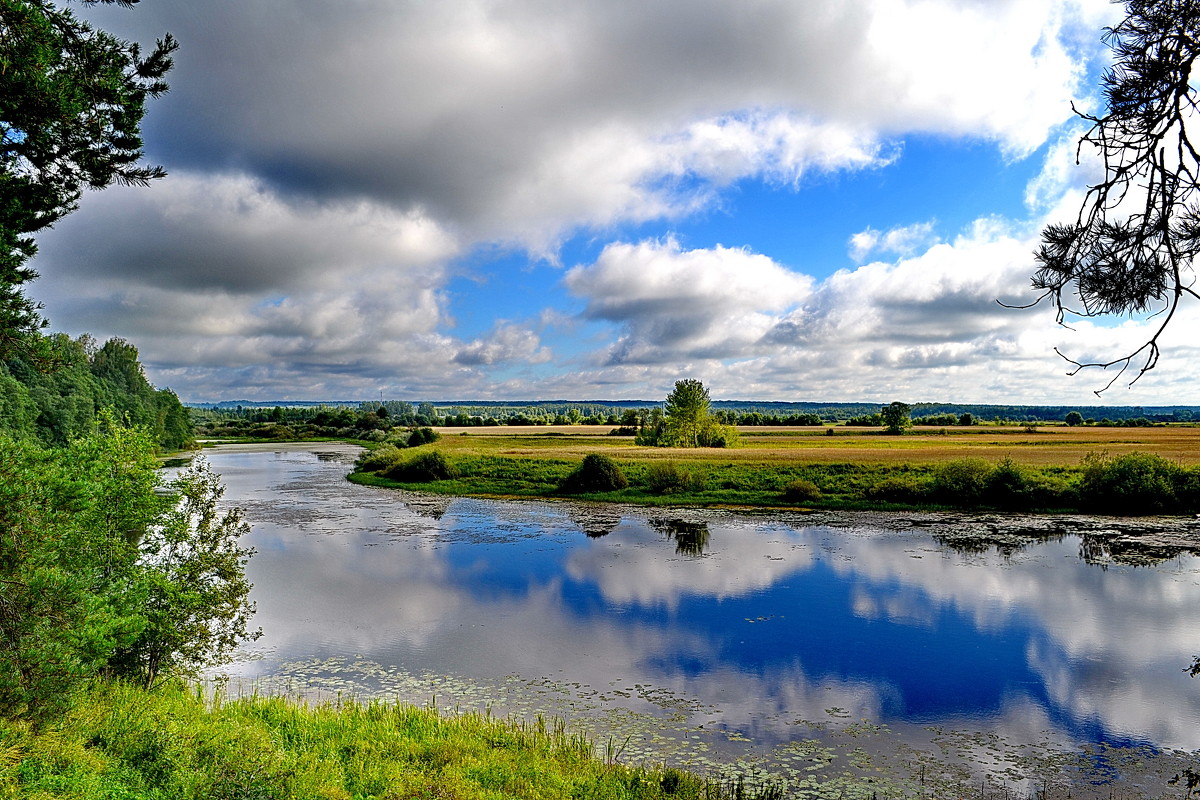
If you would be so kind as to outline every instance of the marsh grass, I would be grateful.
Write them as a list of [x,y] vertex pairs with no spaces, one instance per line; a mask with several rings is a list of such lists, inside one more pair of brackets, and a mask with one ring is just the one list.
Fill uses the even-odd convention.
[[125,685],[99,684],[92,688],[57,725],[36,731],[23,724],[0,721],[0,796],[172,800],[223,798],[325,798],[336,800],[421,797],[496,800],[503,798],[722,798],[734,796],[732,789],[675,768],[625,766],[599,757],[592,743],[560,722],[503,720],[480,714],[440,715],[436,710],[388,703],[342,701],[313,706],[278,697],[254,697],[221,703],[181,686],[150,692]]

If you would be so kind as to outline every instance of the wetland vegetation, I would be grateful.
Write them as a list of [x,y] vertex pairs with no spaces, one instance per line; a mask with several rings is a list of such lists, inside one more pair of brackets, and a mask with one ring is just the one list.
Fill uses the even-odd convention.
[[[630,437],[594,435],[579,427],[470,429],[444,429],[437,445],[408,449],[382,444],[363,457],[351,479],[361,483],[417,489],[441,494],[510,497],[573,497],[650,505],[787,507],[798,506],[827,509],[965,508],[1017,511],[1059,511],[1127,515],[1194,512],[1200,508],[1200,428],[1179,425],[1151,427],[978,425],[911,431],[900,437],[846,427],[742,429],[738,447],[715,449],[642,446]],[[628,485],[607,490],[582,488],[568,478],[588,455],[604,455],[622,473]],[[430,480],[404,480],[408,466],[429,458],[432,451],[449,472]]]
[[598,758],[591,743],[559,722],[494,719],[481,714],[442,715],[436,710],[392,703],[340,701],[310,706],[279,697],[256,697],[226,702],[174,684],[152,693],[119,683],[103,683],[85,692],[50,732],[0,722],[0,791],[7,797],[199,799],[220,798],[322,798],[329,800],[368,800],[372,798],[456,798],[460,800],[499,800],[503,798],[586,798],[628,800],[667,798],[714,800],[774,795],[740,790],[737,782],[724,784],[672,768],[625,766]]

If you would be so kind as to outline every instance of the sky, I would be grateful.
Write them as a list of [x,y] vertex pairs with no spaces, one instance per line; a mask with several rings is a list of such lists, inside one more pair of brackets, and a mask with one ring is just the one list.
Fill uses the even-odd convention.
[[85,195],[80,209],[40,237],[31,295],[43,302],[53,331],[123,338],[138,346],[149,380],[188,401],[368,399],[658,399],[683,377],[702,380],[714,399],[1155,405],[1200,403],[1200,316],[1189,311],[1167,331],[1159,366],[1129,387],[1130,373],[1098,398],[1113,373],[1070,370],[1055,348],[1079,360],[1109,360],[1141,345],[1152,319],[1076,320],[1057,326],[1052,308],[1008,309],[1032,301],[1033,252],[1044,224],[1073,220],[1095,165],[1086,152],[1077,167],[1075,142],[1084,130],[1071,108],[1097,110],[1096,79],[1110,58],[1100,35],[1123,11],[1106,0],[367,0],[208,0],[190,3],[144,0],[133,9],[97,5],[77,13],[146,48],[168,30],[181,42],[167,95],[148,104],[145,159],[170,173],[149,188],[115,187]]

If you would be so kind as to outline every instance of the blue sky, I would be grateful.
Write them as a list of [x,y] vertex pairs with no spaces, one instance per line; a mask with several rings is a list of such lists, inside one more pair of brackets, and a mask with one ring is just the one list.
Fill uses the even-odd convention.
[[56,330],[126,338],[140,348],[150,379],[189,400],[387,397],[406,399],[657,398],[681,377],[701,378],[720,399],[1195,404],[1194,320],[1182,319],[1165,342],[1162,364],[1130,389],[1121,381],[1100,401],[1092,393],[1111,377],[1094,371],[1069,378],[1055,347],[1079,359],[1113,358],[1142,343],[1146,322],[1121,320],[1056,327],[1051,310],[1005,311],[995,300],[1027,302],[1038,230],[1073,216],[1094,165],[1074,166],[1074,143],[1081,131],[1069,104],[1094,107],[1095,81],[1108,56],[1099,35],[1122,11],[1107,0],[767,0],[756,2],[469,0],[451,3],[210,0],[200,5],[147,0],[132,10],[103,6],[85,10],[99,25],[142,43],[169,31],[182,42],[168,96],[152,103],[145,124],[147,158],[170,172],[151,188],[113,188],[86,196],[81,209],[42,238],[34,291]]

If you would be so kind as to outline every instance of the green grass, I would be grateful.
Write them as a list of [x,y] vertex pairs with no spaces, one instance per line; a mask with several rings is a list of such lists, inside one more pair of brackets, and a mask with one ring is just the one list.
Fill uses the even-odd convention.
[[348,702],[311,707],[278,697],[259,697],[223,703],[206,702],[197,692],[177,687],[151,692],[123,685],[99,684],[79,698],[69,715],[38,731],[22,723],[0,722],[0,797],[49,797],[85,800],[187,800],[204,798],[370,800],[414,798],[473,800],[586,798],[624,800],[647,798],[727,798],[736,791],[677,769],[623,766],[599,759],[591,743],[558,724],[526,723],[471,714],[443,717],[433,710],[392,704]]
[[[1128,453],[1114,457],[1087,456],[1082,463],[1070,466],[1021,463],[1008,456],[992,459],[975,456],[946,460],[811,461],[794,458],[752,459],[737,451],[671,451],[669,461],[644,448],[604,447],[630,482],[627,488],[609,492],[569,493],[562,486],[583,457],[554,457],[577,452],[579,443],[564,439],[560,448],[525,449],[510,455],[492,455],[462,448],[443,451],[459,474],[453,479],[418,483],[398,481],[367,472],[354,473],[350,478],[358,483],[461,496],[545,498],[563,497],[654,506],[802,507],[835,510],[939,508],[996,509],[1018,511],[1074,511],[1086,513],[1188,513],[1200,508],[1200,471],[1154,455]],[[794,503],[787,488],[799,480],[816,487],[818,494]],[[663,473],[687,473],[688,479],[668,488]]]

